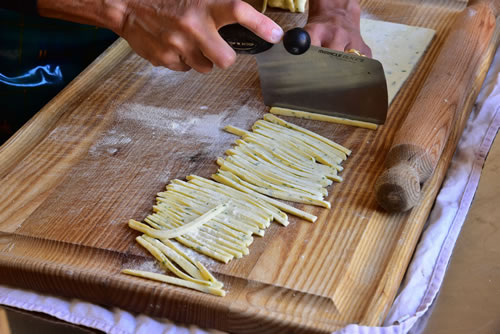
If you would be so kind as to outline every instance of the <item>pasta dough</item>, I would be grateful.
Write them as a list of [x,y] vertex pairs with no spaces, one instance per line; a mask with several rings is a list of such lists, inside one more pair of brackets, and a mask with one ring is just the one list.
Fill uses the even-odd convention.
[[431,29],[375,20],[363,18],[361,20],[361,34],[365,42],[371,47],[373,58],[379,60],[383,65],[386,77],[388,90],[389,103],[391,103],[404,83],[413,71],[428,47],[435,35],[435,31]]

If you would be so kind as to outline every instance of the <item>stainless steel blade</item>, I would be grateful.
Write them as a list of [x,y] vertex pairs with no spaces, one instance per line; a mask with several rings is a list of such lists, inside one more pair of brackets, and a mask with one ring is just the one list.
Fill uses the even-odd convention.
[[282,43],[278,43],[268,50],[256,55],[265,105],[282,107],[371,122],[381,124],[385,121],[388,108],[387,86],[383,68],[380,62],[369,58],[312,46],[307,52],[301,55],[292,55],[285,50]]

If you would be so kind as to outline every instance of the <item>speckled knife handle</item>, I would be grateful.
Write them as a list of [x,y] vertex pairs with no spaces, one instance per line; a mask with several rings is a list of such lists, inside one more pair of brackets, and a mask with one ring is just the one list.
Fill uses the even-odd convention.
[[454,22],[429,75],[401,127],[396,134],[386,159],[386,168],[378,178],[375,187],[376,198],[379,204],[388,211],[407,211],[419,202],[422,184],[432,175],[447,141],[451,130],[469,98],[476,93],[473,85],[480,66],[480,61],[488,47],[495,29],[495,7],[486,1],[475,1],[459,14]]

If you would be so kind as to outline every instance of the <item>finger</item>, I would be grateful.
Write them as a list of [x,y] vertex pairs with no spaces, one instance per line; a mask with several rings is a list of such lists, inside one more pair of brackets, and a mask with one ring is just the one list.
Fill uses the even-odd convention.
[[232,0],[234,1],[219,2],[219,5],[215,5],[212,14],[216,24],[217,29],[225,25],[232,23],[238,23],[244,26],[265,40],[271,43],[278,43],[283,37],[283,29],[271,19],[258,11],[249,4],[240,0]]
[[321,47],[324,33],[324,30],[321,25],[317,25],[311,24],[313,25],[307,25],[303,28],[309,33],[311,40],[311,44],[315,46]]
[[330,48],[331,49],[340,51],[344,52],[345,51],[348,44],[349,43],[347,39],[340,37],[338,37],[332,40],[328,40],[322,43],[322,47]]
[[178,54],[172,51],[168,51],[163,53],[157,54],[155,58],[156,60],[157,65],[154,66],[163,66],[168,68],[174,71],[184,71],[182,72],[188,71],[192,68],[191,67],[183,62]]
[[[213,68],[213,63],[207,58],[203,55],[199,48],[195,38],[185,35],[177,33],[167,33],[164,39],[166,43],[176,54],[182,63],[190,67],[201,73],[207,73]],[[178,62],[177,60],[170,62],[173,64]]]
[[236,53],[223,38],[219,35],[218,31],[214,28],[209,30],[202,36],[198,39],[199,46],[201,51],[205,57],[209,59],[214,64],[219,68],[226,69],[234,63],[236,59]]
[[372,57],[372,53],[370,48],[362,41],[350,41],[352,42],[348,43],[345,49],[347,50],[352,49],[358,50],[361,54],[367,57]]
[[190,66],[195,70],[200,73],[207,73],[211,71],[213,67],[213,63],[206,57],[203,54],[199,49],[194,49],[189,52],[188,53],[185,59],[182,56],[181,58],[184,62],[186,64]]
[[165,64],[164,66],[174,71],[185,72],[189,71],[191,68],[190,66],[180,61],[181,62],[170,64]]

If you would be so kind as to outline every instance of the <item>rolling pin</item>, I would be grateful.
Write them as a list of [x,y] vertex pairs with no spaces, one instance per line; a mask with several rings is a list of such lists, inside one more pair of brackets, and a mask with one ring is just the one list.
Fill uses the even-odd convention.
[[400,212],[409,210],[419,202],[422,185],[434,172],[450,133],[464,106],[476,77],[482,57],[488,48],[495,29],[495,21],[498,9],[498,1],[475,1],[463,10],[456,18],[436,60],[432,67],[429,75],[401,127],[396,134],[385,161],[385,169],[376,181],[375,188],[376,199],[380,206],[391,212]]

